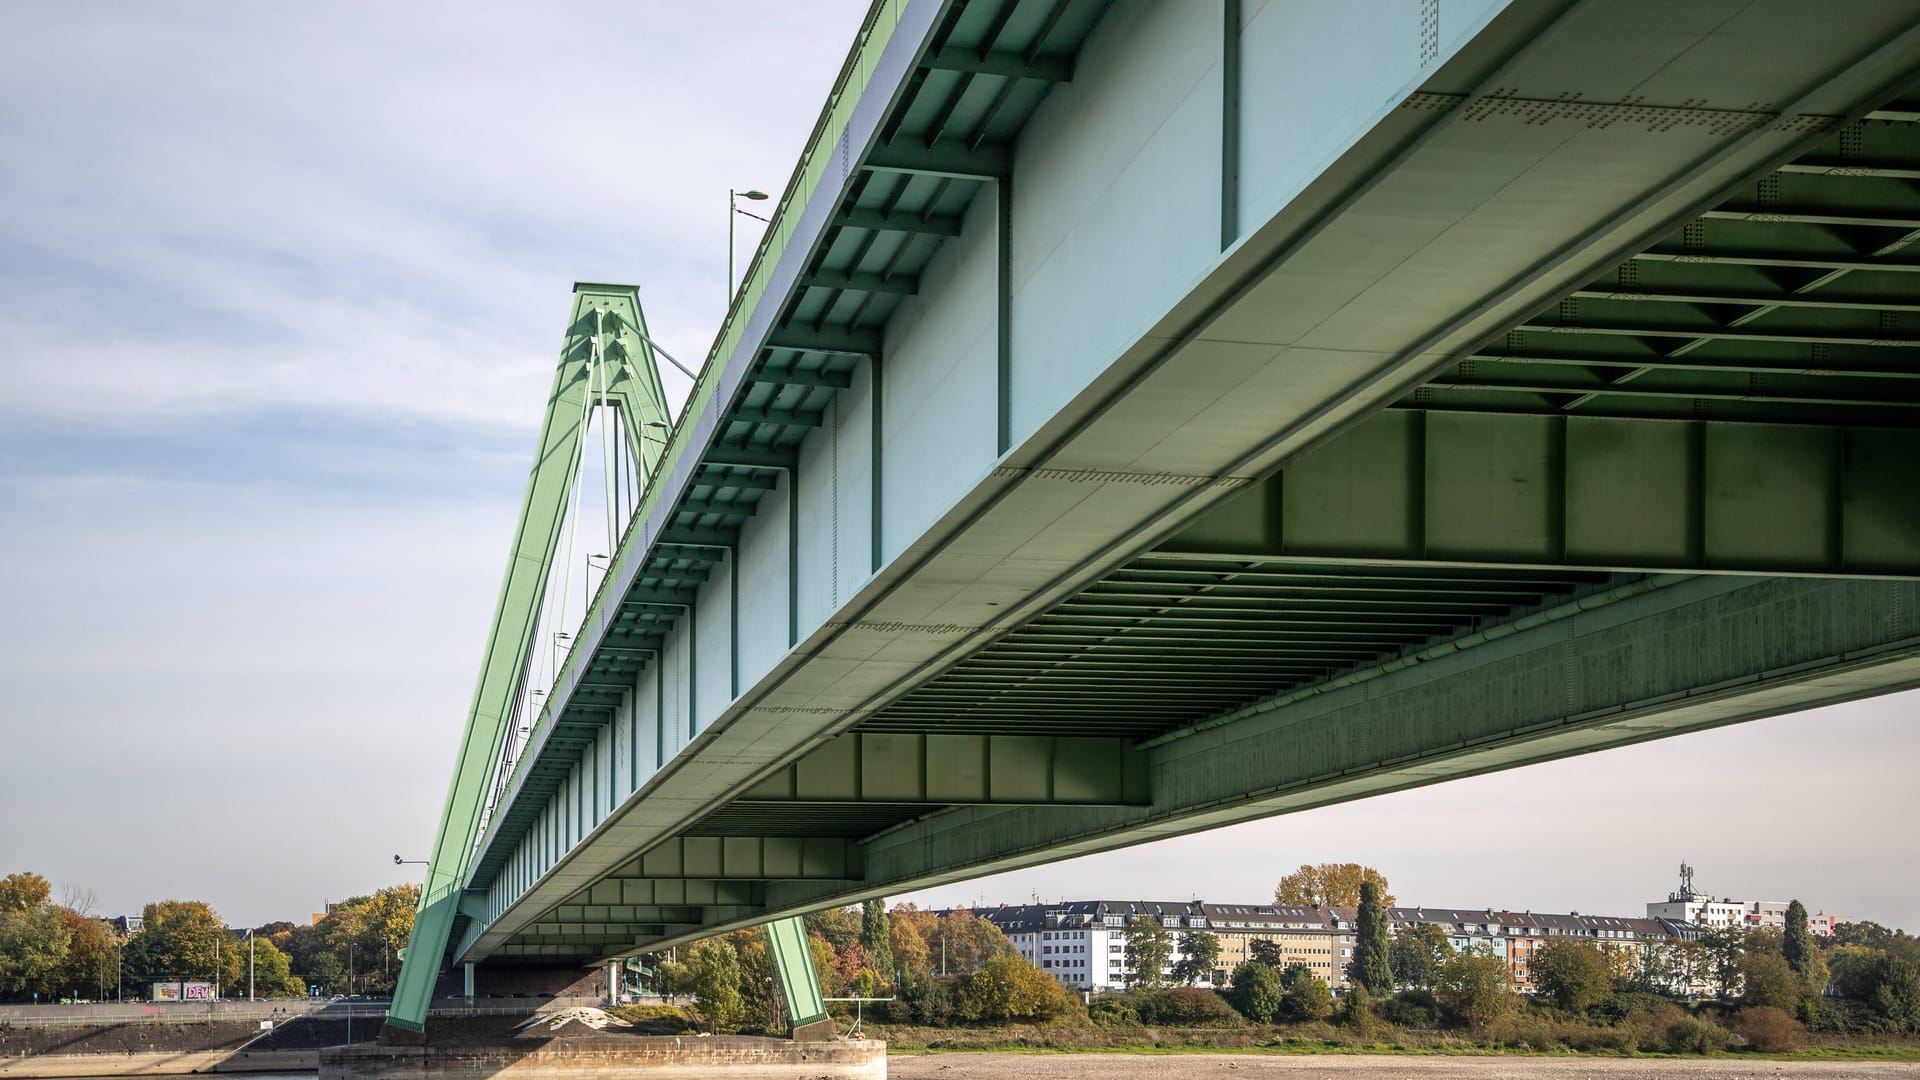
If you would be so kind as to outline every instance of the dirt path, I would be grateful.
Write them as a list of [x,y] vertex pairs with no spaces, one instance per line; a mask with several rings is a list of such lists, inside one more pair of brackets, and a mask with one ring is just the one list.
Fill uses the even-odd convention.
[[1920,1062],[1817,1062],[1663,1059],[1559,1058],[1514,1056],[1434,1057],[1387,1055],[1334,1055],[1324,1056],[1197,1054],[1155,1055],[1106,1054],[1000,1054],[989,1053],[895,1054],[888,1056],[891,1080],[1156,1080],[1285,1078],[1289,1080],[1381,1080],[1400,1077],[1434,1080],[1649,1080],[1676,1076],[1712,1080],[1877,1080],[1896,1077],[1920,1077]]

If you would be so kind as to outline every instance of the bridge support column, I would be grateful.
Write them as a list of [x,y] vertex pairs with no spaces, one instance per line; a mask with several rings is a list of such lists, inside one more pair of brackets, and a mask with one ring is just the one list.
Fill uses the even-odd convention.
[[469,961],[463,964],[463,988],[465,1001],[470,1007],[475,997],[475,964]]
[[793,1039],[797,1041],[816,1041],[834,1038],[834,1026],[826,1011],[805,928],[801,917],[794,916],[766,923],[766,930],[773,967],[787,1008]]

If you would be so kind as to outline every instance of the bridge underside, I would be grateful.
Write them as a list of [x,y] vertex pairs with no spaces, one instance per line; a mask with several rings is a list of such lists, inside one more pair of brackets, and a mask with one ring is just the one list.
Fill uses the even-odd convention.
[[[1365,282],[1334,281],[1393,223],[1433,200],[1422,186],[1498,137],[1550,163],[1566,149],[1500,89],[1499,48],[1534,49],[1549,70],[1556,40],[1520,4],[1399,109],[1310,213],[1251,232],[1178,309],[1050,421],[1015,441],[1002,397],[998,465],[921,539],[886,553],[874,524],[871,578],[834,618],[807,625],[791,575],[787,656],[760,678],[733,652],[727,711],[682,750],[609,742],[661,766],[630,794],[569,787],[701,591],[723,579],[737,607],[742,539],[772,498],[796,533],[796,471],[809,440],[837,434],[843,393],[878,384],[889,319],[938,274],[938,254],[1010,181],[1008,150],[1096,22],[1098,5],[1058,4],[1056,20],[960,21],[920,65],[800,287],[624,594],[480,855],[456,957],[603,960],[812,909],[1366,796],[1920,685],[1920,257],[1920,96],[1874,72],[1814,103],[1843,119],[1801,118],[1740,143],[1738,110],[1673,122],[1729,125],[1716,152],[1672,153],[1673,181],[1611,192],[1573,246],[1461,214],[1455,257],[1508,234],[1522,248],[1453,294],[1443,265],[1396,282],[1389,251]],[[486,894],[555,799],[602,809],[503,905]],[[1658,124],[1622,105],[1587,125]],[[1404,126],[1427,112],[1451,118],[1437,130]]]

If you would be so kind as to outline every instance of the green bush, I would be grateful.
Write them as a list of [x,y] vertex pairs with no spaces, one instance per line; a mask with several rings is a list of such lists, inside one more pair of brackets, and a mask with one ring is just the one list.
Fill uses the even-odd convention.
[[1442,1014],[1432,992],[1425,989],[1410,989],[1401,992],[1382,1002],[1378,1008],[1379,1015],[1388,1022],[1404,1028],[1435,1029],[1441,1026]]
[[1870,1003],[1861,1001],[1830,997],[1807,998],[1802,1004],[1802,1019],[1809,1031],[1820,1034],[1867,1035],[1884,1033],[1890,1028]]
[[1107,994],[1094,999],[1088,1009],[1089,1018],[1095,1023],[1106,1026],[1136,1026],[1142,1024],[1138,1001],[1130,994]]
[[1667,1050],[1676,1053],[1711,1053],[1725,1050],[1731,1041],[1731,1033],[1709,1019],[1687,1016],[1675,1021],[1668,1027],[1666,1034]]
[[1804,1049],[1806,1042],[1806,1028],[1780,1008],[1769,1006],[1757,1006],[1744,1009],[1736,1016],[1735,1029],[1753,1049],[1769,1053],[1787,1053]]

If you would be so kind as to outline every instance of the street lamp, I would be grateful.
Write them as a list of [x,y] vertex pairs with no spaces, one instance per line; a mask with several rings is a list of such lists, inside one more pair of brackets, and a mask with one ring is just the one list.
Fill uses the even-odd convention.
[[409,860],[403,859],[401,855],[395,854],[393,858],[394,865],[405,865],[409,864],[422,865],[428,865],[428,860]]
[[769,219],[740,208],[737,204],[739,197],[754,201],[764,201],[770,197],[765,192],[757,189],[742,191],[729,189],[730,211],[729,215],[727,304],[730,312],[734,297],[734,218],[736,214],[742,214],[770,224]]

